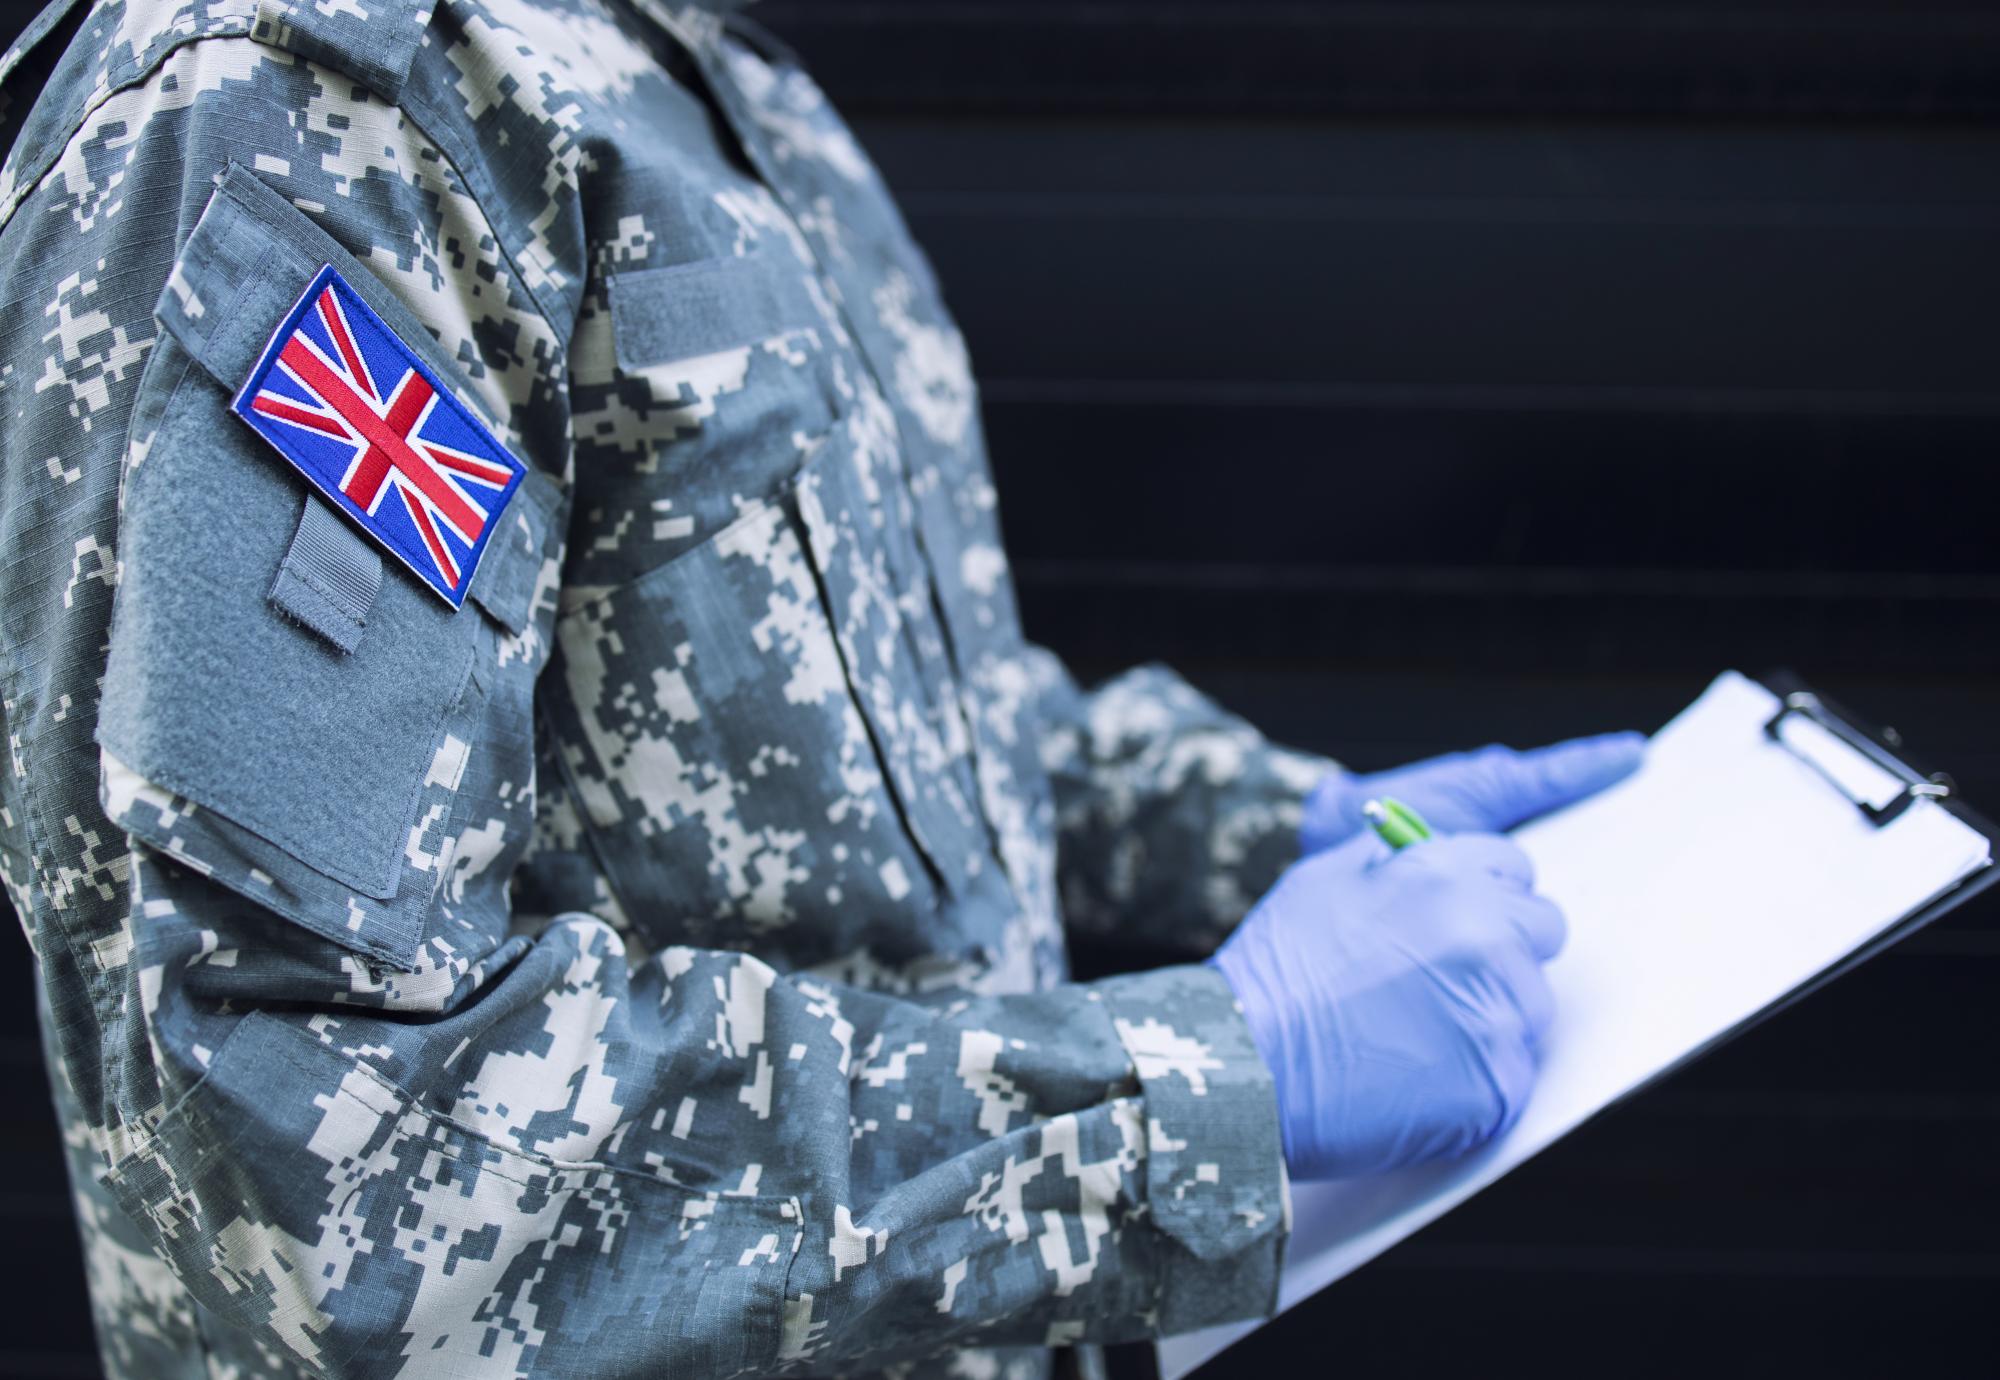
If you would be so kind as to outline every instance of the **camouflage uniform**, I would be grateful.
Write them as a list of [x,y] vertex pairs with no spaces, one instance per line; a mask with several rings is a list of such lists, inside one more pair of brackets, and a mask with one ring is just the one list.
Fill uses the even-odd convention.
[[[117,1376],[1043,1374],[1055,1347],[1138,1337],[1256,1314],[1271,1305],[1286,1208],[1271,1086],[1223,981],[1204,966],[1069,983],[1063,926],[1204,952],[1290,859],[1300,799],[1328,764],[1280,751],[1158,669],[1086,694],[1019,632],[964,347],[876,172],[796,64],[713,4],[553,0],[109,0],[54,5],[4,58],[6,164],[0,175],[0,872],[33,948],[106,1366]],[[320,265],[331,264],[530,470],[456,612],[392,564],[346,604],[292,568],[311,505],[299,477],[226,408],[272,328]]]

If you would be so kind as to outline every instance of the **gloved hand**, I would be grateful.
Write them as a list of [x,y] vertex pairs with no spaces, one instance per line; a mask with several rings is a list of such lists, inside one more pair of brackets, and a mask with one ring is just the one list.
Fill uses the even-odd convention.
[[1411,806],[1435,829],[1443,833],[1499,832],[1598,792],[1629,775],[1640,763],[1646,739],[1641,734],[1626,732],[1576,739],[1521,753],[1497,744],[1473,752],[1450,754],[1370,775],[1331,774],[1306,799],[1300,831],[1301,851],[1308,854],[1336,845],[1363,830],[1362,804],[1371,798],[1387,794]]
[[1306,1181],[1373,1173],[1466,1152],[1511,1126],[1523,1110],[1534,1078],[1537,1044],[1553,1018],[1553,1001],[1540,966],[1562,946],[1567,928],[1558,907],[1533,893],[1531,862],[1510,840],[1482,833],[1440,837],[1393,854],[1371,833],[1299,862],[1284,875],[1210,961],[1233,986],[1259,1050],[1275,1077],[1286,1163],[1293,1176]]

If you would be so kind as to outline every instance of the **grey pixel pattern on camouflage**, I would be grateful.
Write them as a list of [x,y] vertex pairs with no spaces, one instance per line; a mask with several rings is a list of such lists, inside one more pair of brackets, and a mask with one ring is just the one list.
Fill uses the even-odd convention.
[[[713,6],[571,0],[108,0],[52,6],[0,63],[9,152],[0,181],[0,876],[37,957],[45,1028],[106,1367],[115,1376],[1046,1374],[1052,1347],[1127,1339],[1260,1313],[1272,1304],[1286,1209],[1272,1089],[1223,980],[1195,965],[1080,985],[1066,977],[1066,930],[1205,954],[1292,857],[1300,800],[1329,764],[1278,749],[1159,668],[1086,692],[1019,632],[966,348],[876,172],[796,62]],[[273,327],[319,266],[330,263],[530,469],[458,612],[390,564],[339,635],[273,592],[308,505],[300,479],[226,409]]]

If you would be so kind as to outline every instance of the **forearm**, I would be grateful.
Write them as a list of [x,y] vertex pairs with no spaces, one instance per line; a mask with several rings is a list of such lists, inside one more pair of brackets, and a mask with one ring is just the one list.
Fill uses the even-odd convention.
[[956,1345],[1123,1339],[1262,1313],[1271,1306],[1284,1215],[1274,1105],[1267,1076],[1220,976],[1193,968],[938,1009],[776,972],[746,955],[674,948],[634,965],[609,927],[575,916],[492,954],[487,984],[428,1016],[256,998],[266,966],[296,995],[312,944],[286,941],[281,963],[252,949],[253,931],[270,923],[200,878],[137,854],[134,874],[155,915],[134,955],[126,1011],[162,1064],[148,1076],[114,1059],[123,1143],[113,1185],[206,1305],[328,1374],[385,1373],[432,1349],[490,1362],[494,1344],[525,1372],[706,1374],[883,1363]]
[[1302,803],[1335,764],[1277,746],[1162,667],[1142,667],[1084,693],[1054,657],[1041,651],[1034,660],[1045,729],[1043,758],[1056,794],[1059,875],[1067,923],[1073,933],[1193,956],[1211,951],[1297,856]]

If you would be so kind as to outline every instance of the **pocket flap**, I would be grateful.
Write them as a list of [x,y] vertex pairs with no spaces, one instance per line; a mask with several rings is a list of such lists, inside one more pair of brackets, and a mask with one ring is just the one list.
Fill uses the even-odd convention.
[[631,371],[757,343],[796,329],[812,327],[821,319],[806,285],[804,269],[775,262],[779,255],[758,251],[740,257],[718,258],[664,268],[616,274],[608,286],[618,366]]

